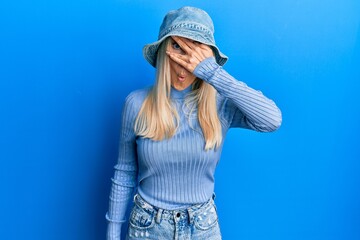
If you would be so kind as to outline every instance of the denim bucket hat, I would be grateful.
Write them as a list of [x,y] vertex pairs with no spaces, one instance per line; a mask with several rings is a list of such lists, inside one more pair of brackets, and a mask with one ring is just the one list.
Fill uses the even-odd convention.
[[179,9],[168,12],[164,18],[159,30],[158,41],[148,44],[143,47],[143,53],[144,57],[152,66],[156,67],[156,61],[158,48],[165,39],[170,36],[179,36],[194,40],[204,44],[209,45],[213,49],[216,61],[220,65],[224,65],[229,58],[221,52],[215,43],[214,34],[214,26],[212,21],[209,15],[203,10],[198,8],[186,6]]

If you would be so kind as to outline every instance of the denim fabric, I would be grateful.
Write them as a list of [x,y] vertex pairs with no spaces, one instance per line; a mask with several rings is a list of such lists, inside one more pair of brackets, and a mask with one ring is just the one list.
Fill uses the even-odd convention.
[[134,198],[134,205],[131,212],[127,237],[128,240],[140,239],[163,240],[221,240],[221,236],[216,207],[214,201],[214,197],[204,203],[195,205],[188,208],[176,210],[167,210],[156,208],[148,203],[137,193]]
[[205,44],[211,46],[214,52],[216,61],[220,65],[224,65],[228,59],[228,57],[222,53],[216,45],[214,37],[214,27],[213,22],[210,16],[203,10],[195,7],[186,6],[175,10],[169,11],[164,18],[159,30],[158,41],[144,46],[143,51],[144,58],[153,66],[156,67],[156,62],[157,50],[160,45],[167,37],[172,36],[179,36],[191,39]]

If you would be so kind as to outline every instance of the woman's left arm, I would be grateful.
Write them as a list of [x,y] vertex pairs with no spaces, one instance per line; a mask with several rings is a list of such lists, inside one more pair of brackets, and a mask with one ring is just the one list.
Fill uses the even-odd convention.
[[232,126],[244,127],[263,132],[268,132],[276,130],[280,127],[282,120],[282,115],[280,110],[272,100],[266,97],[260,92],[249,87],[243,82],[237,80],[224,70],[221,66],[216,63],[212,49],[207,45],[195,42],[185,38],[173,37],[173,39],[177,42],[184,52],[184,54],[178,54],[167,52],[169,57],[199,78],[210,84],[224,97],[231,100],[229,105],[233,105],[236,109],[231,122]]
[[282,115],[280,110],[272,100],[263,95],[263,93],[247,86],[244,82],[239,81],[234,78],[220,66],[216,62],[214,57],[209,57],[198,64],[193,73],[194,75],[210,84],[224,97],[231,100],[231,103],[226,104],[237,108],[232,119],[232,125],[235,126],[247,128],[262,132],[270,132],[279,128],[282,121]]

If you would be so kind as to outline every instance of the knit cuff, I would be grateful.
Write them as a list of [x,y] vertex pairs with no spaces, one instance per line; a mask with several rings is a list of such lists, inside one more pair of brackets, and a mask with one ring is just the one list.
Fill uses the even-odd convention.
[[195,69],[194,68],[193,74],[197,77],[207,82],[209,82],[209,81],[215,73],[217,69],[221,68],[221,66],[216,63],[215,57],[208,57],[199,63]]

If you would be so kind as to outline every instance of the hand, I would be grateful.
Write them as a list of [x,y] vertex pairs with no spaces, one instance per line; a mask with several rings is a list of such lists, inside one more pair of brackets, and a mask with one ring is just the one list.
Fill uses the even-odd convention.
[[183,67],[188,71],[192,73],[200,62],[209,57],[215,56],[212,50],[208,45],[197,42],[193,42],[192,40],[185,38],[176,36],[172,36],[173,39],[180,47],[183,50],[184,54],[174,53],[169,51],[165,51],[171,59]]

